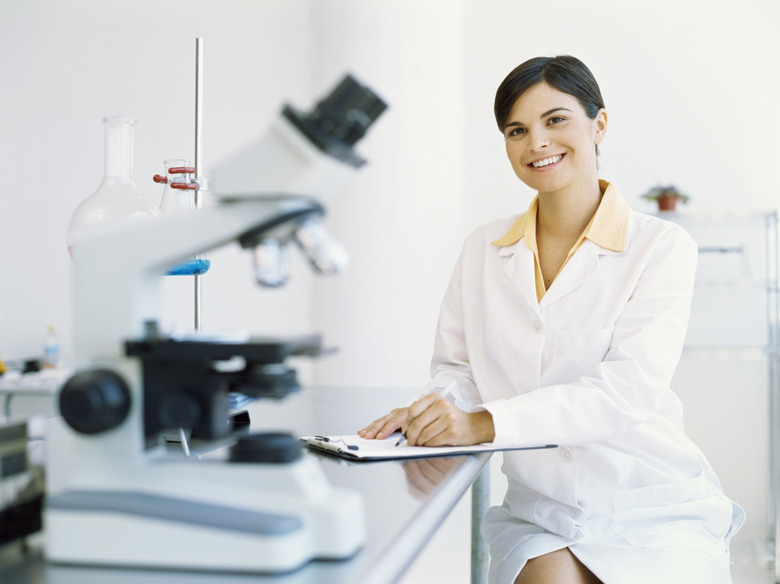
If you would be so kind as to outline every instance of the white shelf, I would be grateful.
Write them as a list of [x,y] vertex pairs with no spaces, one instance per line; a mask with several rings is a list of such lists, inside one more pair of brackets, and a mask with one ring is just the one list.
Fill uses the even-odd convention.
[[[694,293],[694,306],[691,323],[699,326],[689,337],[692,342],[684,347],[683,358],[701,360],[714,364],[722,362],[764,363],[767,368],[767,387],[769,414],[768,532],[765,541],[751,541],[749,546],[731,550],[735,563],[769,567],[775,573],[775,581],[780,582],[780,329],[777,322],[780,315],[780,277],[778,225],[778,210],[703,213],[667,212],[658,213],[659,217],[678,223],[690,233],[699,246],[699,265]],[[734,339],[745,339],[745,344],[734,344]],[[698,307],[698,322],[693,318]],[[763,338],[756,335],[761,329]]]

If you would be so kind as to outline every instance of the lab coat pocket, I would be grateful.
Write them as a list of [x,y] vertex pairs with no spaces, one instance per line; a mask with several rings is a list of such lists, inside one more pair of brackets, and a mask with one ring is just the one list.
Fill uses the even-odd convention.
[[613,522],[615,532],[631,544],[638,547],[683,546],[698,549],[722,561],[727,561],[726,542],[732,528],[733,510],[731,501],[703,474],[698,477],[660,485],[615,493],[612,498],[614,511]]
[[555,333],[552,340],[553,354],[553,362],[560,377],[554,382],[563,383],[575,380],[581,375],[583,371],[587,371],[599,364],[604,358],[609,348],[613,331],[612,327],[600,329],[576,329],[560,330]]

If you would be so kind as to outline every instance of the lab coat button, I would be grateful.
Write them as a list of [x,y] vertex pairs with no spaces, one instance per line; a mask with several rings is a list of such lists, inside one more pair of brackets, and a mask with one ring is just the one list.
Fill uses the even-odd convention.
[[572,459],[572,455],[571,451],[566,448],[562,448],[561,451],[561,456],[564,460],[569,461]]
[[543,328],[543,324],[539,321],[537,320],[532,324],[532,328],[536,333],[541,332]]

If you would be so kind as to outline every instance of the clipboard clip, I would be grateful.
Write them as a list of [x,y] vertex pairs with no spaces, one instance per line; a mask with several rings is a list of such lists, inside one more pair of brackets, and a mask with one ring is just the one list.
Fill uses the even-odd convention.
[[324,442],[334,444],[340,443],[344,445],[348,450],[352,450],[354,451],[359,450],[359,446],[349,444],[342,439],[332,439],[326,436],[314,436],[315,439]]

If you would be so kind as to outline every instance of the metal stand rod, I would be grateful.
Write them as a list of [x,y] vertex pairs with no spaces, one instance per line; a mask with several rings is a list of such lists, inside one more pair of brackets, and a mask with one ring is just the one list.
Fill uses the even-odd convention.
[[[196,38],[196,49],[195,122],[194,161],[196,181],[202,177],[202,108],[203,86],[203,38]],[[194,328],[197,332],[201,327],[201,299],[202,291],[200,275],[194,275]],[[196,209],[200,209],[202,205],[202,198],[200,189],[196,189],[194,194],[195,198],[195,205]]]
[[[202,96],[203,74],[202,70],[203,56],[203,39],[199,37],[196,40],[195,85],[195,126],[194,151],[195,181],[200,186],[199,180],[202,176],[202,162],[201,158],[202,150]],[[194,330],[198,332],[201,328],[201,303],[202,295],[201,276],[196,274],[194,278]],[[180,444],[186,457],[191,456],[185,429],[179,427]],[[202,205],[202,196],[199,188],[194,191],[195,208],[200,209]]]
[[471,538],[471,584],[486,584],[488,576],[488,554],[487,545],[481,534],[481,523],[489,507],[491,461],[487,463],[472,485]]

